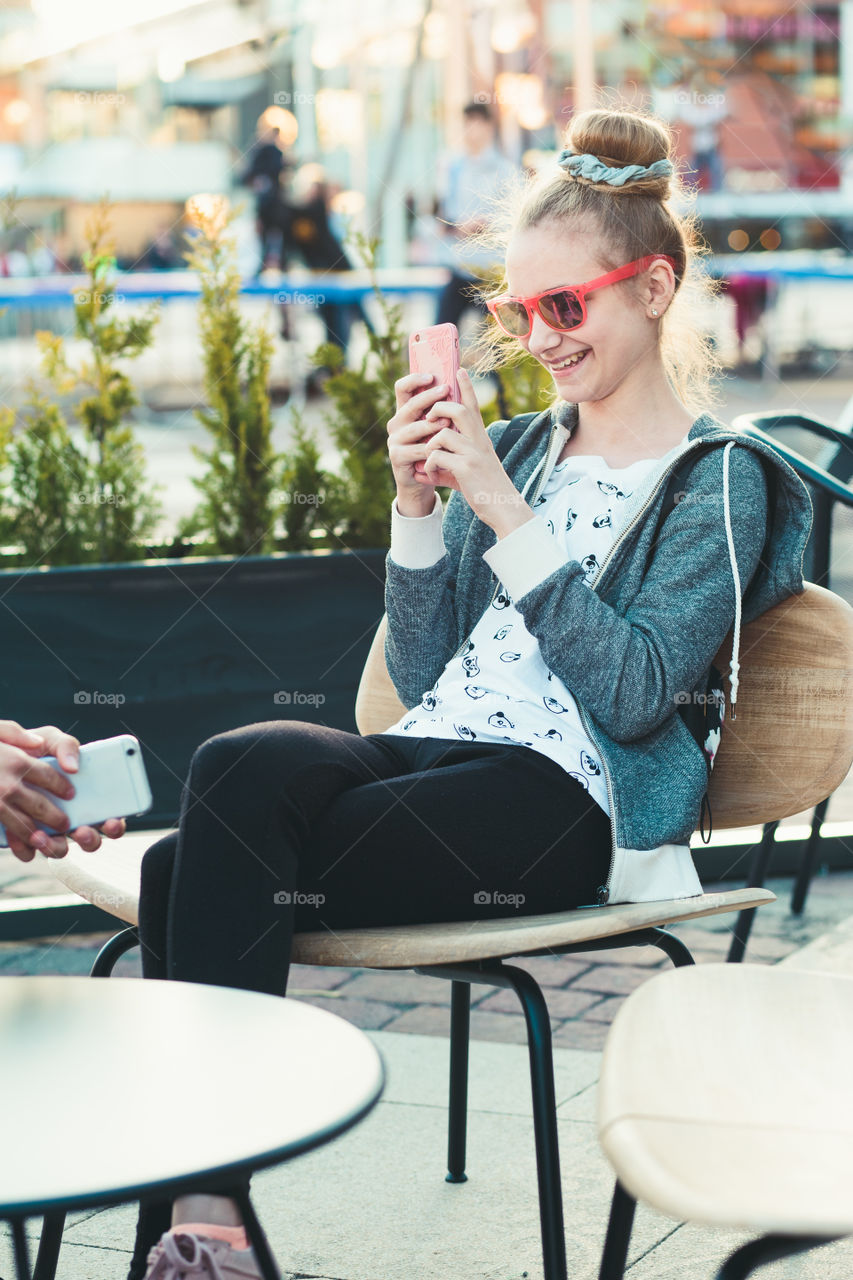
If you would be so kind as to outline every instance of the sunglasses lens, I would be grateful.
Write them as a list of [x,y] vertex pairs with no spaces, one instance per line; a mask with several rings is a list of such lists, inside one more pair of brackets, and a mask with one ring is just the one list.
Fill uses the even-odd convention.
[[526,336],[530,328],[528,315],[524,305],[513,301],[507,301],[500,304],[495,311],[495,317],[500,325],[508,334],[518,337]]
[[569,330],[580,325],[583,321],[583,313],[580,299],[572,290],[561,290],[550,294],[539,301],[539,307],[540,313],[548,325],[555,329],[564,330]]

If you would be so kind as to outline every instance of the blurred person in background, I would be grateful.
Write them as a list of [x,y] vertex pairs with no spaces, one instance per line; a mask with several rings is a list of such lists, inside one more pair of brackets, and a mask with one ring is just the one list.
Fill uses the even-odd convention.
[[139,265],[144,270],[169,270],[181,266],[181,260],[173,238],[171,226],[167,223],[160,223],[157,228],[154,235],[145,250]]
[[450,322],[458,325],[464,313],[473,307],[484,320],[486,316],[484,304],[473,295],[471,286],[478,283],[481,275],[502,263],[501,250],[467,244],[466,239],[485,228],[499,198],[520,174],[520,169],[497,148],[495,116],[486,102],[474,101],[464,107],[463,152],[449,157],[439,199],[439,213],[444,252],[444,264],[449,266],[452,275],[438,299],[436,323]]
[[[281,268],[286,271],[295,257],[312,272],[343,272],[353,270],[353,265],[342,244],[331,207],[334,192],[321,165],[314,163],[305,163],[295,172],[286,203],[286,217],[281,249]],[[325,340],[347,351],[353,321],[360,318],[370,330],[371,324],[361,302],[339,302],[325,301],[318,304],[317,309],[325,327]],[[282,332],[285,337],[290,335],[285,316]]]
[[287,218],[282,182],[291,163],[284,155],[279,142],[279,128],[267,126],[262,117],[258,124],[257,141],[250,154],[248,164],[239,181],[250,188],[255,192],[257,228],[260,245],[260,262],[257,275],[268,265],[274,265],[280,251]]

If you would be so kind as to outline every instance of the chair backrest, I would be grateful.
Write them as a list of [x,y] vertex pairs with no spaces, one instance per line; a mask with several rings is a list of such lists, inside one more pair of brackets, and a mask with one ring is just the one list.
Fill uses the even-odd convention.
[[[841,597],[812,583],[804,591],[781,602],[742,629],[740,651],[740,679],[735,721],[726,718],[708,792],[715,829],[765,823],[807,810],[833,793],[853,764],[853,610]],[[388,674],[383,651],[387,619],[383,616],[368,655],[357,694],[355,714],[360,733],[381,733],[405,712]],[[728,635],[714,662],[725,675],[731,661],[731,639]]]

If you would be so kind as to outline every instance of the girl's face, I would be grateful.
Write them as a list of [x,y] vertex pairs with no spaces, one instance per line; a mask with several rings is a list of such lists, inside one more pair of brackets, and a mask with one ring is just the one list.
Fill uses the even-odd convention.
[[[652,304],[662,311],[661,302],[643,292],[650,273],[595,290],[586,297],[587,319],[577,328],[561,333],[549,327],[535,309],[530,334],[519,341],[552,375],[559,396],[573,403],[604,400],[628,380],[639,381],[648,361],[658,359],[657,321],[648,318]],[[551,221],[517,231],[509,242],[506,263],[508,293],[525,298],[560,286],[579,285],[593,280],[623,263],[603,260],[598,234]]]

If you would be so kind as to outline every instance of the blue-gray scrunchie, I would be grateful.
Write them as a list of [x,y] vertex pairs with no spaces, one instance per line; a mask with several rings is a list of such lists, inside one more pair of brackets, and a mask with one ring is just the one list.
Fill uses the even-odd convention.
[[578,154],[567,149],[562,151],[558,159],[559,165],[568,171],[572,176],[585,178],[593,182],[602,182],[614,186],[623,186],[629,182],[649,177],[656,178],[670,176],[674,170],[672,162],[667,159],[658,160],[649,166],[631,165],[617,168],[608,166],[592,154]]

